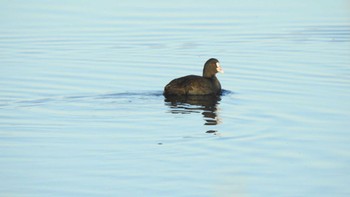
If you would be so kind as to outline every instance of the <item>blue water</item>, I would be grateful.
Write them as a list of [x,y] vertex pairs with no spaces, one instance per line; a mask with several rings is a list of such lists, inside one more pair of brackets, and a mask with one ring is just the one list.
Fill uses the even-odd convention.
[[[211,1],[191,2],[179,0],[175,2],[159,1],[0,1],[0,196],[36,196],[262,196],[350,196],[350,166],[350,3],[346,1],[261,1],[253,0],[241,2],[229,1]],[[200,75],[205,61],[213,57],[219,59],[225,72],[218,77],[225,92],[218,100],[171,102],[162,96],[163,87],[172,79],[189,74]]]

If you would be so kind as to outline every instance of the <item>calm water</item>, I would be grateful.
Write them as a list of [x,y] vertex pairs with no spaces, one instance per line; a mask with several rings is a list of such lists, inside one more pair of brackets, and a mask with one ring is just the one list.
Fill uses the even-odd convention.
[[[199,4],[181,0],[174,3],[163,1],[48,1],[0,1],[0,197],[49,196],[289,196],[350,196],[350,190],[350,7],[349,1],[256,1],[233,2],[203,1]],[[162,97],[163,86],[174,78],[190,74],[201,74],[203,63],[211,57],[219,58],[225,73],[217,75],[225,91],[218,100],[173,102]]]

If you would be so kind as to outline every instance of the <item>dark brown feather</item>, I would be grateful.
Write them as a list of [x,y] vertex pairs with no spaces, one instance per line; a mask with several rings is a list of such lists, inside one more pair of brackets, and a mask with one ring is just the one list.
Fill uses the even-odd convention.
[[218,80],[215,75],[216,73],[216,67],[215,63],[218,62],[216,59],[209,59],[206,63],[203,70],[203,77],[195,75],[190,75],[178,78],[173,80],[165,86],[164,91],[164,95],[199,95],[220,94],[221,92],[221,86]]

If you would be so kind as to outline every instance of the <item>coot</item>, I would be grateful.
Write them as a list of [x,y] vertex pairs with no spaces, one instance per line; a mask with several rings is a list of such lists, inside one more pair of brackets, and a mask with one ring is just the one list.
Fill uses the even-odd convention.
[[203,76],[191,75],[186,76],[178,78],[173,80],[165,86],[163,95],[167,96],[178,95],[217,95],[221,94],[221,86],[219,81],[215,75],[218,72],[224,73],[220,65],[218,60],[214,58],[210,58],[204,65],[203,72]]

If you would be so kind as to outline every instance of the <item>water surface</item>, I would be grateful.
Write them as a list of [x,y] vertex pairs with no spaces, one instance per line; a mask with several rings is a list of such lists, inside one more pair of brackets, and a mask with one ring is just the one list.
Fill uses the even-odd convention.
[[[350,24],[349,3],[345,1],[263,1],[252,0],[243,2],[209,1],[195,2],[135,1],[126,2],[106,1],[4,1],[0,3],[0,191],[1,196],[349,196],[350,168],[350,112]],[[218,98],[211,98],[174,101],[165,99],[162,94],[163,86],[174,78],[190,74],[201,74],[203,63],[211,57],[218,58],[226,74],[217,75],[226,93]]]

